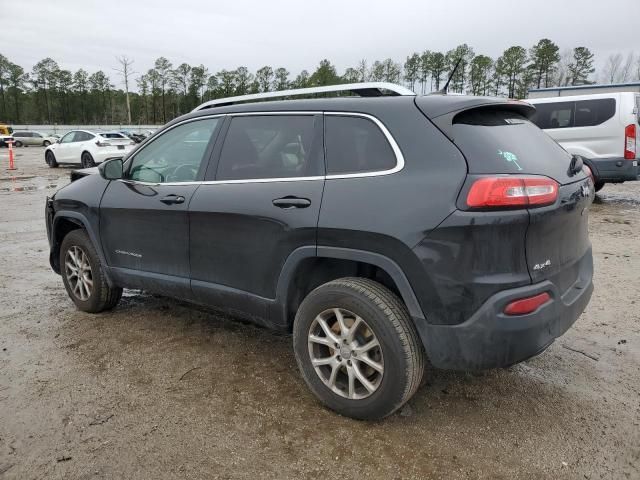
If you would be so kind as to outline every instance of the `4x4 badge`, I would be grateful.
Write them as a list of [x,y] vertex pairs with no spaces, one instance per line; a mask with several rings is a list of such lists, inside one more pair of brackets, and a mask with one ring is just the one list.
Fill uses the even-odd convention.
[[552,265],[550,259],[548,259],[544,262],[539,264],[536,264],[533,268],[534,271],[541,270]]

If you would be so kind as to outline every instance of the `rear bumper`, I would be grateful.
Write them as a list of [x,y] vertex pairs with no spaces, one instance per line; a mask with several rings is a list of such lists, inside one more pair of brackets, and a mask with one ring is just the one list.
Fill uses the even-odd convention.
[[591,158],[586,163],[593,167],[595,178],[599,181],[617,182],[637,180],[639,173],[637,160],[629,160],[622,158]]
[[123,157],[129,153],[133,150],[133,145],[126,145],[124,149],[119,149],[115,146],[111,147],[102,147],[95,151],[93,155],[95,164],[103,163],[106,160],[110,158]]
[[[581,260],[579,278],[564,294],[550,281],[503,291],[491,296],[470,319],[459,325],[432,325],[425,322],[416,322],[418,329],[431,363],[437,368],[461,370],[475,370],[504,367],[523,361],[539,353],[570,328],[587,306],[593,290],[592,276],[593,271],[591,250]],[[552,299],[530,315],[508,316],[503,313],[505,306],[513,300],[536,295],[547,291]]]

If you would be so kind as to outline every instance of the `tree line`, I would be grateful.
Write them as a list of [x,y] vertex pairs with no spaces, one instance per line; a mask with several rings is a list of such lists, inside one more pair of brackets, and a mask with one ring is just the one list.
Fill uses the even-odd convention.
[[[479,95],[489,95],[525,98],[529,88],[588,84],[594,81],[594,54],[583,45],[561,52],[557,44],[545,37],[531,47],[511,46],[495,59],[475,52],[467,43],[445,52],[427,50],[410,54],[403,63],[390,58],[369,62],[364,59],[340,74],[328,59],[321,60],[314,72],[303,70],[294,77],[285,67],[265,66],[252,73],[245,65],[232,70],[212,72],[204,65],[174,64],[166,57],[159,57],[148,71],[138,73],[133,70],[135,62],[124,55],[119,58],[111,76],[102,70],[90,73],[82,68],[74,72],[63,68],[52,58],[45,58],[34,65],[30,72],[0,54],[0,121],[18,124],[118,124],[160,124],[189,111],[199,104],[210,99],[285,89],[369,81],[382,81],[403,84],[420,94],[440,90],[450,76],[449,91]],[[610,56],[599,76],[601,81],[610,83],[623,81],[640,80],[640,56],[630,53],[626,58],[619,54]],[[454,67],[459,60],[460,64],[452,75]]]

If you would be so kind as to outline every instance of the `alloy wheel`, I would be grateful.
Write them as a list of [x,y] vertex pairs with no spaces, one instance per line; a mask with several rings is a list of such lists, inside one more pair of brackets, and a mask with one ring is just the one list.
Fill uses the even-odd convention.
[[83,301],[88,300],[91,295],[93,287],[93,279],[91,267],[88,257],[81,247],[74,245],[67,252],[65,258],[65,271],[66,277],[72,292],[79,299]]
[[334,308],[321,312],[313,321],[308,333],[308,348],[311,362],[318,376],[327,387],[336,394],[349,399],[363,399],[374,393],[380,385],[384,374],[384,363],[381,345],[376,336],[363,318],[346,309]]

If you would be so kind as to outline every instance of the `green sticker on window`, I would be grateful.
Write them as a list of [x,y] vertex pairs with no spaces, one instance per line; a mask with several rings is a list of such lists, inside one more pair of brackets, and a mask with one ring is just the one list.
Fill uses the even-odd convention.
[[507,162],[511,162],[516,166],[519,171],[523,170],[521,166],[520,166],[518,162],[518,158],[515,154],[511,152],[498,150],[498,155],[499,155],[504,158]]

